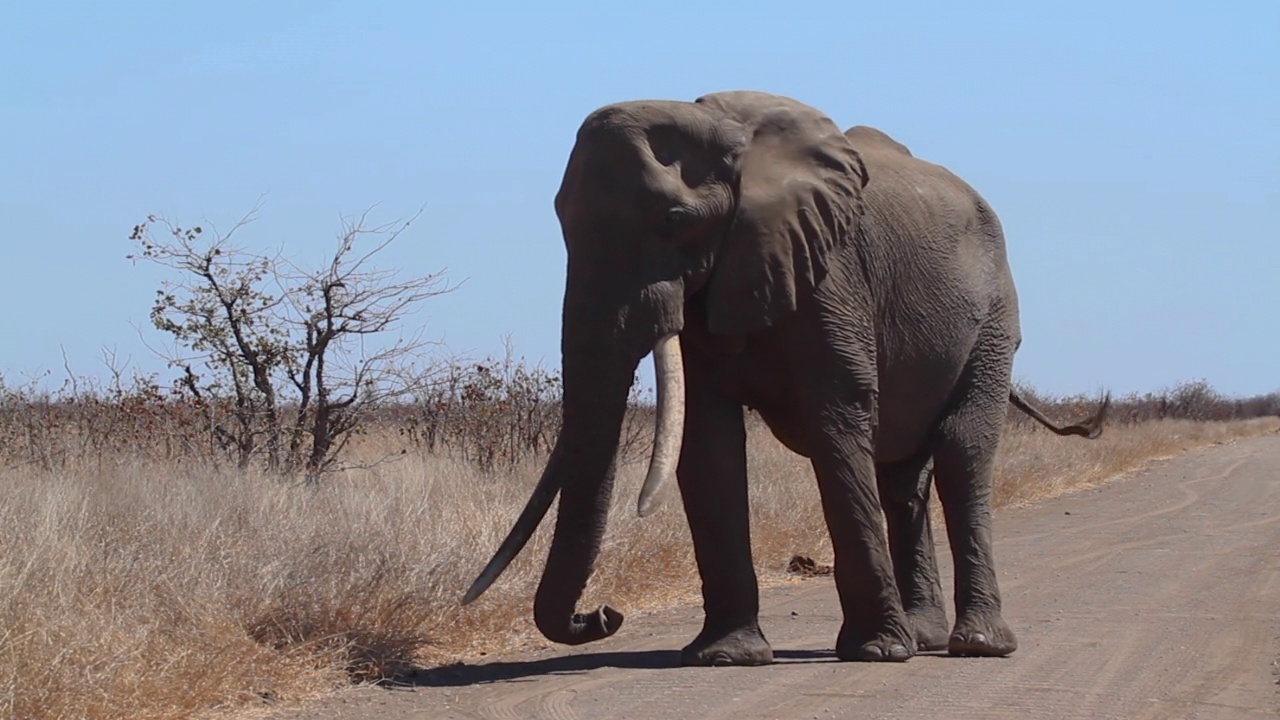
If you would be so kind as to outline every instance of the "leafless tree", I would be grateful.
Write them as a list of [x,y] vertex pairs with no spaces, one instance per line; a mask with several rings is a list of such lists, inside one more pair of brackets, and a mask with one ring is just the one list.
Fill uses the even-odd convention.
[[441,272],[403,279],[396,270],[375,268],[375,257],[401,236],[415,218],[369,227],[368,211],[353,221],[344,219],[336,247],[328,262],[318,269],[306,269],[277,255],[261,254],[232,243],[234,237],[256,218],[257,207],[224,234],[206,233],[201,226],[186,228],[154,215],[135,227],[130,239],[140,248],[130,259],[149,261],[178,273],[158,290],[151,312],[151,323],[174,340],[174,349],[160,352],[180,373],[175,386],[205,411],[213,439],[244,469],[260,459],[268,470],[287,474],[302,473],[312,483],[335,466],[350,438],[377,407],[412,397],[426,377],[419,362],[428,343],[417,333],[405,334],[402,322],[427,300],[453,290]]

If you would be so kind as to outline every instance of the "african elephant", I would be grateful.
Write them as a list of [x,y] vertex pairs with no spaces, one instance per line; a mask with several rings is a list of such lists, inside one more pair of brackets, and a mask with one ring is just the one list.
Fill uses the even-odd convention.
[[[946,646],[952,654],[1004,655],[1016,650],[1016,638],[1002,617],[991,542],[991,469],[1009,402],[1026,405],[1011,392],[1010,372],[1020,338],[1017,300],[997,215],[973,189],[942,167],[919,160],[881,131],[858,126],[845,133],[819,111],[790,98],[745,91],[710,94],[690,102],[640,101],[609,105],[591,113],[580,127],[555,202],[568,257],[562,320],[563,427],[540,481],[509,535],[462,600],[469,603],[486,590],[525,544],[559,492],[560,502],[552,544],[534,602],[535,625],[551,641],[575,645],[611,636],[624,619],[612,606],[576,613],[605,529],[625,402],[639,362],[652,351],[658,391],[654,449],[637,508],[642,517],[656,509],[662,484],[675,474],[689,524],[704,598],[704,628],[680,654],[683,665],[771,663],[773,653],[758,624],[759,598],[749,539],[744,407],[755,408],[781,442],[812,462],[835,555],[835,579],[843,615],[835,653],[844,660],[904,661],[920,647]],[[949,634],[936,570],[921,472],[930,460],[956,565],[955,623]],[[1029,411],[1060,433],[1096,435],[1102,415],[1073,428],[1058,428],[1033,408]]]

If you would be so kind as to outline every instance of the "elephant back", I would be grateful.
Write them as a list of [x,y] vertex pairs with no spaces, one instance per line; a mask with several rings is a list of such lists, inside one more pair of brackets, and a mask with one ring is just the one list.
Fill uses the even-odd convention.
[[910,150],[904,145],[898,142],[881,130],[866,125],[855,125],[845,132],[845,136],[858,151],[862,153],[884,150],[897,152],[907,156],[912,156]]

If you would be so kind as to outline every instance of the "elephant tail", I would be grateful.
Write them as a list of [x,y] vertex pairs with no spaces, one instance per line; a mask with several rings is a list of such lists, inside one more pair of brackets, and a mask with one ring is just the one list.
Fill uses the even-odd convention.
[[1090,418],[1080,423],[1062,426],[1055,423],[1051,420],[1041,411],[1022,398],[1012,386],[1009,393],[1010,402],[1020,410],[1059,436],[1079,436],[1094,440],[1101,435],[1104,421],[1110,408],[1111,402],[1111,396],[1109,392],[1105,394],[1097,412]]

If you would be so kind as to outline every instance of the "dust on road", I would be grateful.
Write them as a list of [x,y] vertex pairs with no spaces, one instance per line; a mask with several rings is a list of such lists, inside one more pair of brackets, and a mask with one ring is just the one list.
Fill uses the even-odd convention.
[[[630,616],[620,633],[604,642],[425,672],[412,689],[359,688],[300,710],[277,713],[276,720],[320,719],[333,720],[484,718],[620,719],[895,718],[1243,718],[1280,716],[1276,661],[1280,654],[1280,439],[1266,436],[1162,462],[1111,484],[1030,507],[1000,510],[995,521],[997,563],[1007,619],[1018,635],[1021,647],[1010,658],[951,658],[941,654],[917,656],[905,664],[837,663],[832,648],[841,617],[831,577],[819,577],[763,593],[761,623],[779,661],[757,668],[676,668],[677,652],[701,627],[698,606]],[[939,546],[939,560],[948,592],[951,580],[949,549]]]

